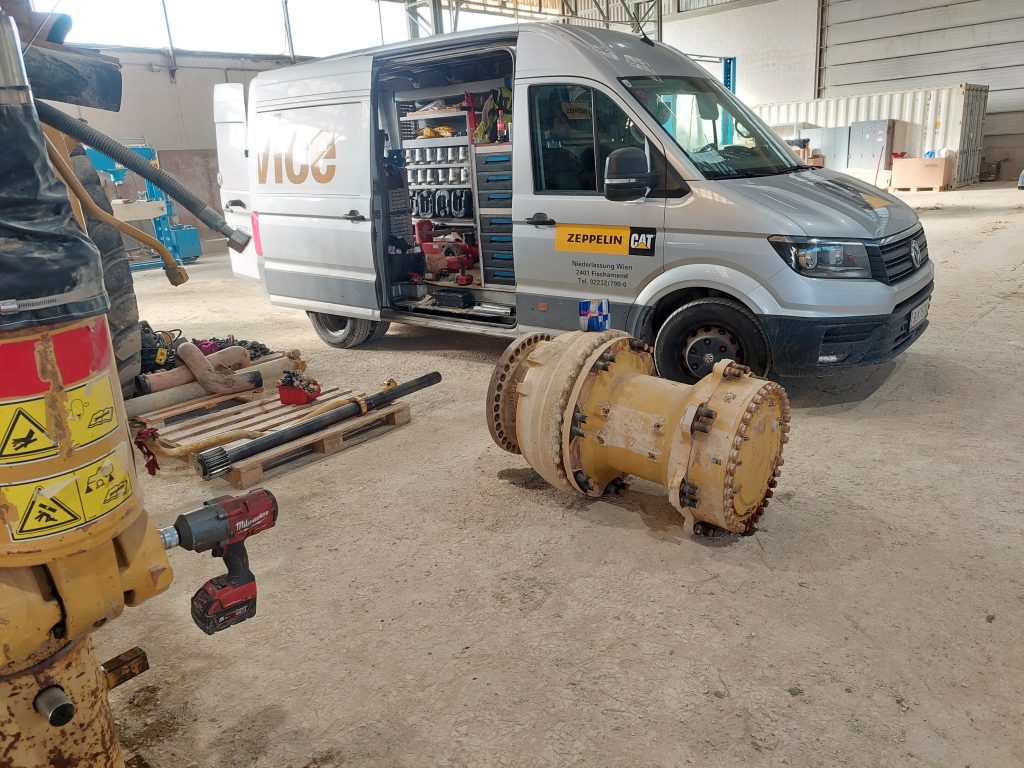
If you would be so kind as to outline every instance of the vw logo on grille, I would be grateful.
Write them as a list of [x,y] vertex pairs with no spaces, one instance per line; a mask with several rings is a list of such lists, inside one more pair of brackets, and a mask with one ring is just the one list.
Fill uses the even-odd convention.
[[910,255],[915,269],[920,267],[923,259],[921,248],[917,240],[916,239],[911,241],[910,248]]

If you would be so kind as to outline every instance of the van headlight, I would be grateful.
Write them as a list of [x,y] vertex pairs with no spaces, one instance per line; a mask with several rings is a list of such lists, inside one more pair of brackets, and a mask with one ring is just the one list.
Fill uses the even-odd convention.
[[825,240],[813,238],[773,236],[768,238],[774,248],[792,269],[803,276],[818,278],[871,278],[871,266],[865,245],[858,241]]

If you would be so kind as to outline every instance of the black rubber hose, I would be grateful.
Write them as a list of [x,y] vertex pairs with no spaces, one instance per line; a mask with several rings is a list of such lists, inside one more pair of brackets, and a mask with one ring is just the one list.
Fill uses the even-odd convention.
[[35,105],[40,121],[79,140],[84,144],[99,151],[153,183],[195,215],[202,223],[226,236],[228,247],[238,252],[243,251],[250,239],[250,235],[229,226],[221,215],[183,185],[177,178],[163,170],[152,166],[150,162],[112,138],[81,121],[44,102],[36,100]]
[[[196,469],[206,480],[227,473],[232,463],[281,445],[291,440],[318,432],[331,425],[364,413],[358,401],[329,411],[313,418],[231,448],[217,447],[196,454]],[[441,381],[441,373],[433,372],[366,397],[365,402],[368,411],[378,408],[404,396],[437,384]]]

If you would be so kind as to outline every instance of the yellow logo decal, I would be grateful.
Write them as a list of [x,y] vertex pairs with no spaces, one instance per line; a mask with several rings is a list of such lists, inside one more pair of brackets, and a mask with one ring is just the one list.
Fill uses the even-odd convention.
[[101,518],[121,506],[133,493],[129,471],[130,453],[127,443],[120,443],[116,449],[98,460],[64,473],[19,484],[0,485],[0,490],[8,507],[6,518],[17,522],[8,524],[13,540],[33,539],[61,533]]
[[[0,403],[0,464],[11,464],[47,458],[58,454],[58,446],[52,438],[48,429],[45,397],[41,396],[32,399]],[[67,390],[67,413],[71,437],[75,447],[80,448],[104,437],[118,428],[110,376],[104,372],[102,376]]]
[[555,250],[565,252],[616,255],[655,255],[656,228],[639,227],[562,224],[556,225]]

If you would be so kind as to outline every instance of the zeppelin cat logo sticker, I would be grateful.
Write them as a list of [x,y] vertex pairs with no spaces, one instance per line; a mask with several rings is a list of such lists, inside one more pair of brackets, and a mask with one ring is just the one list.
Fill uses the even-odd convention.
[[619,255],[655,256],[656,228],[559,224],[556,226],[555,249],[564,252]]

